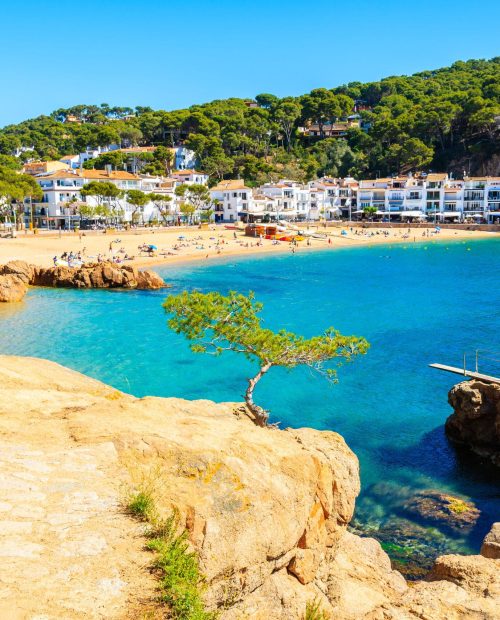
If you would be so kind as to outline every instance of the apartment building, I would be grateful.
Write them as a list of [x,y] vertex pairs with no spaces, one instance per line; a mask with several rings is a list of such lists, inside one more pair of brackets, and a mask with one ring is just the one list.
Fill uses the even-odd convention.
[[216,222],[224,221],[228,222],[247,221],[251,214],[255,214],[257,205],[254,204],[254,199],[252,189],[246,186],[243,180],[238,179],[236,180],[228,180],[222,181],[210,189],[211,198],[215,205],[214,209]]

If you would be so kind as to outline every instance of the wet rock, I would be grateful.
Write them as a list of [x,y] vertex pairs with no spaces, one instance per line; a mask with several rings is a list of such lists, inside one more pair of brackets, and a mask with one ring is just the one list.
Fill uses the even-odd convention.
[[500,385],[473,380],[457,384],[449,391],[448,400],[455,412],[446,420],[445,430],[447,435],[453,443],[465,447],[477,455],[500,467]]
[[446,531],[453,533],[467,533],[474,527],[480,516],[480,512],[474,504],[461,498],[451,495],[432,490],[418,492],[415,494],[403,504],[402,510],[412,517],[416,517],[423,522],[435,525]]
[[496,559],[500,559],[500,522],[498,522],[493,524],[490,531],[487,535],[484,540],[480,551],[481,555],[487,558]]

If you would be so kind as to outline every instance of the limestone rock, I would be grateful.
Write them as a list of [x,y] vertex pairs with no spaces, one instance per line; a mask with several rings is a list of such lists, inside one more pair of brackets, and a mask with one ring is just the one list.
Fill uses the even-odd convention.
[[482,545],[481,550],[481,555],[487,558],[496,559],[500,559],[500,522],[498,522],[493,524],[490,531],[485,538]]
[[16,275],[12,275],[0,275],[0,302],[5,302],[5,303],[21,301],[24,297],[28,288],[27,284]]
[[447,419],[445,428],[448,436],[454,443],[464,446],[479,456],[488,460],[495,465],[500,467],[500,385],[482,382],[478,380],[471,380],[456,385],[449,391],[448,400],[455,412]]

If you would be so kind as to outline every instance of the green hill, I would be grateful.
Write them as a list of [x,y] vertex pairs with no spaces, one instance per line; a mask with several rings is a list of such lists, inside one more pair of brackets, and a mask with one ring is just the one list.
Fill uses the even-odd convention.
[[[500,170],[500,57],[489,60],[459,61],[448,67],[407,76],[393,76],[371,83],[354,82],[331,89],[320,88],[298,97],[279,98],[269,94],[257,95],[254,102],[233,98],[173,111],[155,110],[148,107],[124,108],[102,105],[80,105],[4,127],[0,132],[0,153],[8,155],[21,146],[35,148],[20,156],[55,159],[67,154],[80,152],[88,146],[100,146],[120,142],[127,145],[172,145],[181,141],[197,152],[202,167],[216,180],[239,175],[252,184],[283,176],[306,180],[319,175],[371,177],[427,169],[460,173],[464,170],[471,174],[498,174]],[[327,136],[330,124],[345,121],[356,109],[359,115],[340,139]],[[314,125],[319,135],[308,136],[298,129]]]

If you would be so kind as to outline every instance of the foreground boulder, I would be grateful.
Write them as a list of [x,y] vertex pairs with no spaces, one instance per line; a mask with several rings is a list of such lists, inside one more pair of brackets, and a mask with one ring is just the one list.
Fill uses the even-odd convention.
[[28,285],[59,288],[116,288],[150,290],[160,289],[167,286],[163,279],[153,271],[139,271],[136,267],[129,265],[119,265],[111,262],[91,263],[72,268],[62,266],[45,268],[33,266],[23,261],[12,261],[0,267],[0,301],[8,302],[21,300],[26,293]]
[[445,429],[448,437],[456,444],[464,447],[496,466],[500,467],[500,384],[488,383],[477,380],[473,380],[456,384],[449,392],[448,400],[455,412],[447,419]]
[[500,605],[500,560],[477,556],[444,556],[438,559],[429,582],[419,582],[409,587],[376,541],[346,532],[359,489],[358,460],[338,434],[303,428],[283,431],[259,428],[250,421],[241,405],[147,397],[138,399],[48,361],[0,355],[0,558],[2,562],[0,617],[119,618],[164,617],[155,613],[154,573],[149,570],[152,558],[144,550],[144,532],[121,508],[130,489],[148,489],[164,517],[176,508],[206,578],[206,605],[220,612],[220,620],[304,620],[307,603],[314,601],[334,620],[495,619]]

